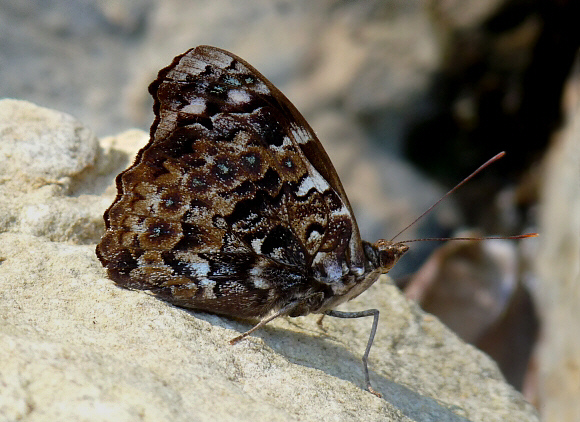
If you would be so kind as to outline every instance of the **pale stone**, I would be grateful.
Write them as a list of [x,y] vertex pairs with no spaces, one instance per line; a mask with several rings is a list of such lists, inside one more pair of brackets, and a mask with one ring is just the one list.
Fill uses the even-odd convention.
[[540,245],[538,252],[537,268],[539,277],[534,289],[535,296],[542,319],[542,329],[538,357],[539,404],[543,420],[547,422],[580,421],[580,338],[578,334],[580,322],[580,100],[578,87],[580,80],[576,73],[568,85],[568,114],[564,128],[555,138],[545,159],[540,216]]

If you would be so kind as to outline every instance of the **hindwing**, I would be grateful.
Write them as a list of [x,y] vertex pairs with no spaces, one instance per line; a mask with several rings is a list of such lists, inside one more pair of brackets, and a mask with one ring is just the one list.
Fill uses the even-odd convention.
[[126,287],[150,290],[164,299],[179,305],[236,316],[259,316],[281,307],[295,296],[328,289],[354,267],[363,271],[363,253],[358,229],[342,185],[330,160],[309,125],[287,98],[253,67],[235,55],[213,47],[201,46],[176,57],[171,65],[161,71],[149,89],[155,100],[150,142],[139,152],[133,165],[116,178],[118,196],[105,214],[106,233],[97,248],[97,254],[113,280]]

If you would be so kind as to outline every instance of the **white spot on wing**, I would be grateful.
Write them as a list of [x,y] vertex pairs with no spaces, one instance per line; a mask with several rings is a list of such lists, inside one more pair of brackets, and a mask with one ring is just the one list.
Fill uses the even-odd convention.
[[312,231],[309,236],[307,241],[310,243],[318,242],[321,238],[321,234],[317,231]]
[[257,253],[261,253],[261,251],[262,239],[254,238],[251,242],[252,249]]
[[350,213],[349,211],[344,204],[343,204],[341,208],[331,213],[332,216],[345,216],[350,217]]
[[246,103],[250,101],[250,95],[245,91],[243,90],[233,89],[228,91],[228,102],[235,104],[242,104]]
[[188,264],[188,268],[192,273],[192,274],[201,279],[204,279],[208,274],[210,270],[209,268],[209,264],[206,262],[194,262],[196,263],[192,263]]
[[256,288],[263,289],[269,289],[272,285],[263,277],[262,273],[262,269],[259,265],[257,266],[252,268],[249,273],[250,279]]
[[192,99],[190,103],[183,107],[182,107],[180,111],[184,113],[195,114],[201,114],[205,112],[206,108],[206,103],[204,99],[199,97],[196,97]]
[[213,290],[216,284],[215,280],[211,280],[206,278],[201,278],[199,281],[199,286],[202,290],[203,294],[203,298],[208,299],[214,299],[215,297]]
[[311,139],[312,135],[301,126],[299,126],[294,123],[291,127],[291,131],[290,131],[294,139],[300,144],[305,144],[311,141],[314,141]]
[[281,145],[279,146],[274,145],[270,145],[270,148],[276,151],[276,152],[280,152],[280,153],[286,150],[287,148],[292,146],[292,142],[290,138],[287,136],[285,136]]
[[205,288],[211,288],[215,287],[216,282],[213,280],[206,278],[202,278],[199,282],[200,287]]
[[270,91],[265,84],[261,82],[257,82],[252,86],[252,90],[260,94],[268,94],[271,92]]
[[277,259],[282,260],[284,259],[285,255],[285,250],[282,248],[274,248],[274,249],[271,254],[271,256]]
[[326,276],[320,279],[320,281],[331,284],[335,292],[345,287],[343,283],[338,283],[342,278],[345,272],[339,262],[337,262],[335,254],[330,253],[320,252],[315,255],[313,262],[313,266],[321,265],[324,269]]
[[312,174],[303,179],[299,187],[297,194],[299,196],[303,196],[307,194],[313,187],[319,192],[324,193],[329,187],[329,186],[322,176],[317,173],[313,175]]
[[211,48],[203,48],[203,52],[204,52],[207,58],[209,63],[219,68],[224,69],[230,66],[234,59],[230,56],[223,52],[222,51],[216,50],[210,47]]

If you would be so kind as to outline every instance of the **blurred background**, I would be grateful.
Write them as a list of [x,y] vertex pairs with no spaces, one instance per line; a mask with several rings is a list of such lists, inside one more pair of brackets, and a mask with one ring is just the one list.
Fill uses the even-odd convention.
[[481,173],[397,240],[422,237],[509,235],[538,231],[540,238],[517,241],[455,242],[417,242],[392,273],[399,286],[426,310],[436,315],[464,339],[494,357],[509,382],[538,407],[545,421],[580,421],[580,279],[578,275],[580,256],[580,133],[578,107],[578,47],[580,43],[580,2],[571,0],[245,0],[18,0],[0,0],[0,96],[22,99],[72,114],[101,136],[113,135],[134,127],[146,130],[154,119],[147,87],[174,57],[201,43],[225,48],[247,60],[281,89],[307,118],[333,160],[355,210],[364,239],[391,238],[455,184],[496,153],[505,150],[508,156]]

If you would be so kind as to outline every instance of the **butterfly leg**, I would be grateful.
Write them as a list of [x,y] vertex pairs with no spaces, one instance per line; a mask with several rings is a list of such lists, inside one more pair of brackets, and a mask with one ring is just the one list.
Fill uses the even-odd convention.
[[257,324],[249,330],[234,338],[229,341],[232,346],[269,322],[281,316],[288,315],[295,308],[306,302],[314,297],[318,297],[318,293],[292,302],[283,307],[279,310],[273,314],[263,319]]
[[369,309],[364,311],[354,312],[347,312],[332,310],[325,311],[324,314],[332,317],[343,318],[358,318],[372,316],[374,317],[370,335],[367,344],[365,352],[362,359],[365,377],[366,387],[368,391],[380,398],[382,395],[373,389],[370,383],[370,379],[368,367],[368,358],[370,351],[377,329],[379,318],[379,311],[376,309]]

